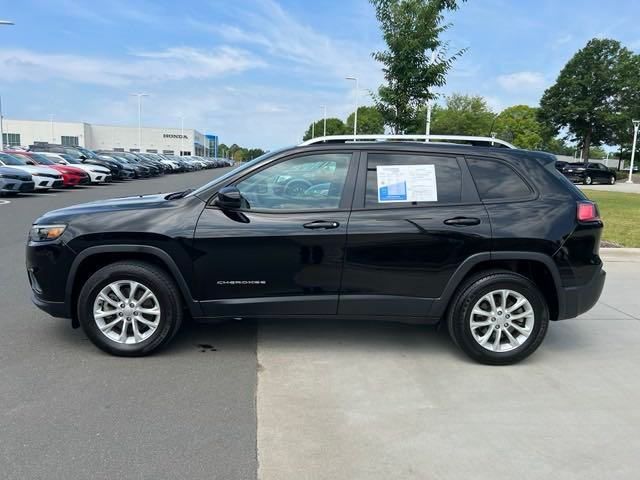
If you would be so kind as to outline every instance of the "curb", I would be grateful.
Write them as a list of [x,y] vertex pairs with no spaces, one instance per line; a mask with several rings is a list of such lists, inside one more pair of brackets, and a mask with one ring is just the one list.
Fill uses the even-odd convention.
[[600,248],[600,255],[603,260],[609,262],[627,262],[640,263],[640,248]]

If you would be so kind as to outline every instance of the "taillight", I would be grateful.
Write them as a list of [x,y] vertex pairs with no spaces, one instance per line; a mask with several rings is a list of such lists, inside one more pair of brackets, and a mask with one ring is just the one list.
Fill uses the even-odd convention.
[[598,212],[595,203],[583,201],[577,203],[577,220],[585,222],[590,221],[598,220],[599,218]]

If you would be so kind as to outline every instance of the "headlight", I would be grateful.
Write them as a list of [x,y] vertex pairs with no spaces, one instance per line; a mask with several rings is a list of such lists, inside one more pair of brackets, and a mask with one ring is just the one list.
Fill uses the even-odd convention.
[[49,241],[58,239],[64,232],[66,228],[66,225],[33,225],[29,233],[29,240],[36,242]]

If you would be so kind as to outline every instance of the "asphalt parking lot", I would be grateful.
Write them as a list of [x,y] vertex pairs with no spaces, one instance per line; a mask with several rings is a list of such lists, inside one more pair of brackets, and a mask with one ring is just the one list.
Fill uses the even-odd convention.
[[487,367],[470,362],[437,328],[367,322],[232,322],[214,326],[187,326],[166,350],[152,357],[137,359],[112,358],[93,347],[80,330],[73,330],[64,321],[50,318],[31,305],[22,249],[31,221],[47,210],[102,198],[185,189],[226,171],[219,169],[102,186],[3,199],[11,203],[0,205],[0,303],[3,308],[0,353],[0,477],[10,479],[163,478],[266,479],[508,479],[567,479],[638,478],[640,442],[640,374],[640,300],[635,291],[640,275],[640,259],[634,251],[606,251],[608,281],[598,306],[581,318],[552,324],[546,340],[536,354],[522,363],[507,367]]
[[181,478],[250,479],[256,477],[256,418],[255,413],[256,349],[255,326],[251,323],[230,323],[214,327],[189,326],[180,333],[171,349],[160,356],[129,360],[104,355],[93,347],[80,330],[73,330],[65,321],[49,317],[31,306],[24,268],[24,244],[31,221],[47,210],[99,199],[138,194],[180,190],[201,184],[228,169],[216,169],[65,191],[0,198],[11,202],[0,206],[0,259],[0,302],[3,311],[0,341],[0,478],[7,479],[131,479],[176,479]]

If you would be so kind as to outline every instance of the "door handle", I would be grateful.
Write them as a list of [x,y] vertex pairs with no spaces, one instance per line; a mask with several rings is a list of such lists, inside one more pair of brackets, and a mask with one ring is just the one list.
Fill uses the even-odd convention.
[[444,220],[445,225],[460,226],[470,226],[479,225],[481,222],[479,218],[471,217],[456,217]]
[[340,224],[338,222],[332,221],[316,220],[318,221],[314,221],[307,223],[303,224],[303,227],[309,229],[333,229],[338,228]]

